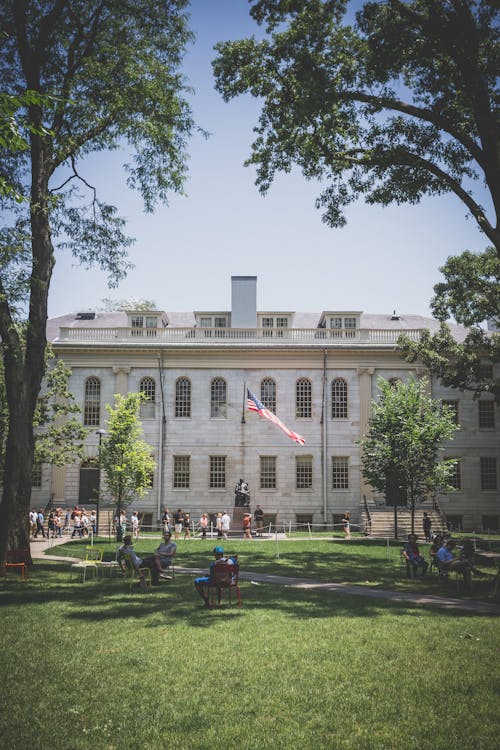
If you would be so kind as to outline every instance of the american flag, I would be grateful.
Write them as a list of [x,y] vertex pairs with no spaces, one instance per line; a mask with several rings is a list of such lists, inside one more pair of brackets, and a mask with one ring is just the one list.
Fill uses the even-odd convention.
[[264,406],[254,394],[247,387],[247,409],[258,412],[261,416],[267,419],[278,427],[289,437],[300,445],[306,444],[304,438],[288,428],[279,420],[277,416]]

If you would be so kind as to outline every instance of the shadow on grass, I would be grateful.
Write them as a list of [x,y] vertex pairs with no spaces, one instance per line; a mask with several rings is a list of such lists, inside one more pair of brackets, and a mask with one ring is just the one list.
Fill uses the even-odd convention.
[[[225,602],[214,610],[207,610],[194,589],[192,576],[178,574],[175,579],[149,591],[134,586],[131,591],[128,582],[119,578],[112,580],[91,580],[84,584],[74,581],[70,583],[68,564],[38,563],[36,573],[25,582],[10,577],[0,588],[0,604],[4,606],[26,606],[59,603],[65,607],[60,616],[72,621],[97,622],[134,620],[152,628],[181,621],[197,628],[213,627],[222,621],[235,621],[241,617],[252,617],[262,612],[297,619],[326,618],[380,617],[390,613],[402,615],[433,617],[454,617],[456,612],[388,600],[375,600],[340,592],[313,591],[269,584],[254,586],[248,582],[241,585],[243,609]],[[460,612],[461,617],[492,616],[474,612]]]

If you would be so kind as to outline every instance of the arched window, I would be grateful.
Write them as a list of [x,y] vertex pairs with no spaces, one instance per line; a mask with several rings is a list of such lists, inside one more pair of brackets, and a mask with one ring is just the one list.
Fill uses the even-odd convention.
[[155,414],[156,386],[155,380],[150,377],[145,377],[141,379],[139,386],[139,392],[147,398],[147,401],[142,402],[140,410],[141,418],[154,418]]
[[191,381],[186,377],[181,377],[176,380],[175,389],[175,417],[180,418],[191,417]]
[[296,417],[301,418],[312,417],[312,389],[310,380],[306,378],[299,378],[296,383]]
[[347,388],[347,382],[342,378],[335,378],[332,382],[332,419],[347,419],[348,415]]
[[260,399],[264,406],[270,411],[276,414],[276,384],[273,378],[265,378],[261,381],[260,392]]
[[222,378],[216,378],[212,381],[211,385],[210,398],[211,396],[210,413],[210,417],[226,417],[227,398],[226,394],[227,392],[226,381]]
[[99,426],[100,422],[100,407],[101,387],[100,380],[96,377],[89,377],[85,382],[84,405],[84,426]]

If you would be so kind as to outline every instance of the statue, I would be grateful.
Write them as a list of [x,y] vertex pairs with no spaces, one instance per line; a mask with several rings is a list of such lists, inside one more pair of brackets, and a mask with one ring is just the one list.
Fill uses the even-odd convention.
[[240,478],[239,482],[236,484],[235,491],[235,507],[248,507],[250,504],[250,494],[248,484]]

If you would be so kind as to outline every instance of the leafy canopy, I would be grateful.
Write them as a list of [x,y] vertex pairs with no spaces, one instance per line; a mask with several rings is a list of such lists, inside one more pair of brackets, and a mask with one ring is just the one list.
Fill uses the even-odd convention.
[[[416,203],[424,196],[453,192],[462,202],[500,253],[500,143],[498,123],[498,76],[499,60],[498,19],[493,1],[483,0],[391,0],[365,3],[351,24],[344,13],[352,7],[344,0],[255,0],[249,13],[262,28],[261,37],[216,44],[218,55],[213,64],[217,88],[226,101],[247,92],[260,100],[262,107],[251,156],[246,163],[257,166],[257,184],[264,194],[269,188],[277,172],[288,172],[297,164],[306,178],[328,183],[316,202],[330,226],[345,225],[344,207],[361,195],[369,204]],[[493,217],[489,217],[470,189],[483,179],[493,202]]]
[[[442,323],[438,333],[432,334],[426,330],[417,343],[404,336],[400,338],[399,345],[406,360],[412,362],[419,360],[441,379],[445,386],[472,391],[476,399],[484,393],[490,393],[495,397],[496,403],[500,404],[500,380],[494,369],[500,364],[500,266],[500,260],[494,248],[490,247],[483,253],[475,254],[467,251],[458,256],[451,256],[441,270],[446,280],[434,286],[435,295],[431,303],[434,314]],[[458,341],[446,322],[450,317],[470,328],[463,341]],[[482,325],[486,320],[493,330],[486,330]]]
[[362,450],[362,474],[366,481],[379,492],[384,494],[388,500],[413,507],[418,498],[425,498],[439,490],[451,490],[448,481],[456,462],[452,459],[443,460],[438,456],[444,441],[451,439],[458,428],[454,421],[453,410],[428,396],[428,384],[426,380],[390,383],[381,378],[378,382],[380,398],[372,403],[372,414],[369,420],[367,436],[360,442]]
[[100,464],[105,474],[107,488],[116,501],[119,508],[144,495],[151,486],[151,476],[155,468],[155,462],[151,455],[151,449],[147,442],[142,439],[143,430],[139,418],[140,401],[145,400],[144,394],[130,393],[126,396],[115,395],[115,406],[105,405],[109,415],[106,435],[102,440],[100,451]]

